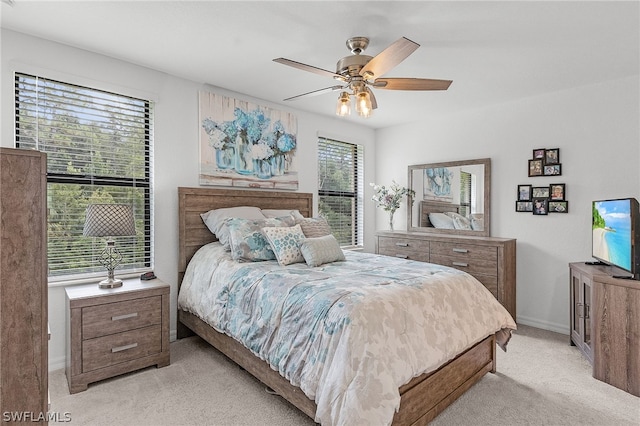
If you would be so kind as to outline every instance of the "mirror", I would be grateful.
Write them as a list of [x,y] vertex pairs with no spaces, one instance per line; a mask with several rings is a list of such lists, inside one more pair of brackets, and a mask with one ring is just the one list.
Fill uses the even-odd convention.
[[[408,186],[415,191],[415,200],[409,199],[409,204],[407,222],[409,231],[481,236],[490,236],[490,210],[491,162],[490,158],[415,165],[408,166]],[[462,218],[452,214],[457,212]]]

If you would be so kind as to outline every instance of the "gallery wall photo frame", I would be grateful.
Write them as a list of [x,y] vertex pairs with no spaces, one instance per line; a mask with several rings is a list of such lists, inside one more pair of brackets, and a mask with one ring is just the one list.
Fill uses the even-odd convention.
[[566,185],[564,184],[556,183],[554,184],[550,184],[549,187],[550,201],[565,201],[565,199]]
[[549,198],[550,194],[550,187],[546,186],[542,187],[532,187],[532,198]]
[[548,205],[549,201],[548,198],[533,198],[533,211],[532,211],[534,215],[547,215],[548,213]]
[[515,207],[516,212],[527,212],[531,213],[533,210],[533,202],[531,201],[516,201],[516,209]]
[[547,176],[559,176],[562,174],[562,170],[560,160],[560,148],[538,148],[532,150],[532,158],[528,160],[528,177]]
[[548,212],[551,213],[568,213],[568,201],[549,201],[548,206]]
[[532,193],[532,185],[528,184],[524,184],[522,185],[518,185],[517,192],[517,201],[531,201]]

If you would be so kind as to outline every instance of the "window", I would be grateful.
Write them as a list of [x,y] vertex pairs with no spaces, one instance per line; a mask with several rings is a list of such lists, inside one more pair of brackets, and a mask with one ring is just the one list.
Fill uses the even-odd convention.
[[319,180],[318,184],[319,214],[326,218],[336,238],[342,246],[362,246],[363,228],[363,146],[329,139],[320,137],[318,144],[318,168]]
[[102,274],[106,271],[97,260],[105,244],[103,239],[82,236],[87,204],[98,203],[122,203],[131,205],[134,211],[137,235],[133,237],[115,237],[116,243],[123,256],[118,270],[134,270],[152,266],[152,178],[151,174],[152,144],[152,103],[148,101],[29,75],[16,73],[15,78],[15,113],[16,147],[26,149],[37,149],[47,153],[48,243],[48,260],[50,281]]
[[460,174],[460,214],[467,218],[472,211],[472,196],[475,194],[472,194],[472,174],[467,172],[461,171]]

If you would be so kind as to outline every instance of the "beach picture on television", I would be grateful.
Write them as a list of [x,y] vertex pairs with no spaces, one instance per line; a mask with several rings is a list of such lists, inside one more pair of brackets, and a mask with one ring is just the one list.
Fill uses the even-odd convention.
[[593,240],[593,257],[600,259],[605,262],[614,264],[626,270],[631,270],[631,205],[629,200],[608,200],[594,202],[592,216],[593,222],[592,226]]

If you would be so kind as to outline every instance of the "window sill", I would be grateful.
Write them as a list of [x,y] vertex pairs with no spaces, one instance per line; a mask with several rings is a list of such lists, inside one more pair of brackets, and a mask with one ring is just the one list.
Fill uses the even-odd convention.
[[[90,284],[94,284],[99,282],[106,278],[106,270],[104,274],[88,277],[84,277],[75,279],[71,278],[61,280],[53,281],[48,281],[48,288],[66,287],[78,285]],[[126,279],[139,277],[142,273],[152,271],[149,267],[148,269],[142,269],[130,272],[124,272],[120,274],[116,273],[116,278]]]

